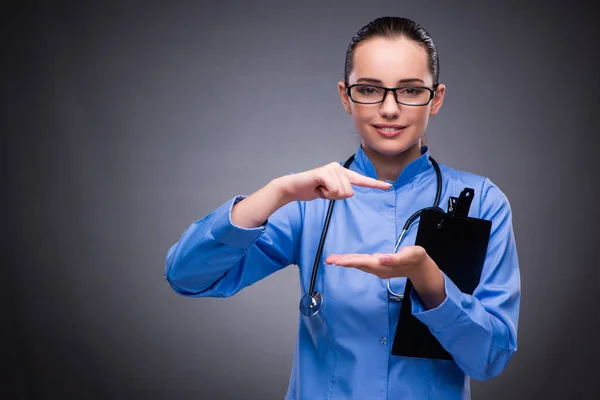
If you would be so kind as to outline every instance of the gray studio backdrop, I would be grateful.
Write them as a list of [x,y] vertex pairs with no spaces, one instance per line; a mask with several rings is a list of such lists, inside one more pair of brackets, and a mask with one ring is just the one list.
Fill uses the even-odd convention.
[[31,399],[282,399],[287,387],[297,329],[299,286],[296,266],[291,266],[227,299],[189,299],[176,295],[163,278],[165,252],[191,224],[237,194],[250,194],[275,177],[346,159],[357,148],[358,136],[339,100],[336,85],[342,74],[345,50],[353,33],[374,17],[386,15],[408,16],[425,25],[439,46],[441,81],[447,85],[447,97],[441,113],[431,119],[427,134],[432,153],[441,163],[492,178],[511,200],[522,278],[522,301],[518,352],[500,377],[472,384],[476,399],[594,398],[600,389],[597,296],[598,212],[594,209],[599,167],[597,159],[598,55],[594,48],[598,33],[592,6],[513,4],[502,2],[276,2],[262,3],[218,1],[211,5],[179,3],[19,6],[6,9],[3,18],[3,106],[4,218],[2,239],[7,250],[2,285],[3,380],[0,397]]

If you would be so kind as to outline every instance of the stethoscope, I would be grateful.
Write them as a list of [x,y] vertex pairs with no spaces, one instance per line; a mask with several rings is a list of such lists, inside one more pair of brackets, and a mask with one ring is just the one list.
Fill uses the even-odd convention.
[[[302,314],[306,316],[313,316],[319,312],[323,303],[323,298],[321,294],[315,290],[315,284],[324,243],[329,225],[335,200],[331,200],[327,212],[325,222],[320,240],[313,267],[309,289],[308,293],[304,295],[300,301],[299,308]],[[431,157],[429,157],[435,171],[437,179],[437,188],[436,195],[433,207],[422,209],[417,211],[412,215],[407,220],[396,243],[393,253],[395,253],[400,245],[406,233],[414,221],[419,217],[423,210],[428,209],[435,209],[443,211],[439,208],[439,204],[441,196],[442,178],[441,172],[438,163]],[[390,286],[390,281],[388,278],[387,282],[388,300],[400,302],[405,296],[393,292]],[[349,168],[354,159],[355,153],[344,163],[344,168]]]

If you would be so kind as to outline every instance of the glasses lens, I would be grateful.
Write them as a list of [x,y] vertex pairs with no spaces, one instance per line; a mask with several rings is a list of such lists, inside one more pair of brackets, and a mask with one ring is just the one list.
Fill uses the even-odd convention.
[[351,87],[350,92],[352,99],[355,101],[363,103],[377,103],[382,101],[384,96],[385,90],[377,87],[366,85],[359,85]]
[[397,101],[404,104],[415,105],[422,105],[427,103],[430,99],[430,91],[425,88],[417,87],[403,87],[398,89],[397,90]]

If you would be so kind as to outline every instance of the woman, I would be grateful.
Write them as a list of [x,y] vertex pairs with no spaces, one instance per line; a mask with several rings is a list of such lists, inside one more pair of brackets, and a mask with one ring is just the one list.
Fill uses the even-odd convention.
[[[418,224],[413,224],[396,253],[394,247],[405,220],[416,211],[431,205],[436,193],[436,173],[423,139],[429,118],[441,109],[446,87],[438,82],[438,58],[434,42],[423,28],[409,19],[385,17],[370,22],[353,37],[346,55],[344,82],[337,83],[341,100],[361,136],[361,143],[348,169],[336,162],[308,171],[279,177],[248,197],[237,196],[189,227],[167,254],[165,277],[179,294],[195,297],[227,297],[290,264],[298,264],[302,295],[308,293],[313,265],[329,203],[336,199],[315,285],[325,300],[315,316],[300,315],[297,347],[286,399],[461,399],[470,398],[470,378],[484,380],[499,375],[515,351],[520,298],[520,277],[509,202],[501,190],[488,179],[439,164],[443,178],[440,205],[466,187],[475,189],[469,216],[493,221],[479,285],[471,295],[462,292],[441,270],[422,247],[414,245]],[[404,293],[407,277],[413,285],[410,295],[412,315],[426,325],[453,360],[395,356],[390,352],[402,302],[388,295],[388,283],[392,293]]]

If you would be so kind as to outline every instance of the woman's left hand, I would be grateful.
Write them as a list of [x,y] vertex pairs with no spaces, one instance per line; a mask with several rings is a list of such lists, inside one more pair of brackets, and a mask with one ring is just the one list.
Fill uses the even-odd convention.
[[424,304],[426,309],[432,309],[437,307],[445,300],[446,296],[444,275],[422,246],[405,246],[396,253],[388,254],[381,253],[369,254],[347,254],[341,255],[331,254],[326,258],[325,263],[352,268],[356,268],[384,279],[403,277],[409,278]]
[[429,258],[424,248],[420,246],[407,246],[402,248],[397,253],[385,254],[387,253],[364,254],[344,254],[342,255],[332,254],[327,257],[325,261],[326,264],[334,264],[340,266],[355,268],[359,269],[365,272],[373,274],[383,279],[402,277],[406,277],[410,278],[420,273],[426,260]]

